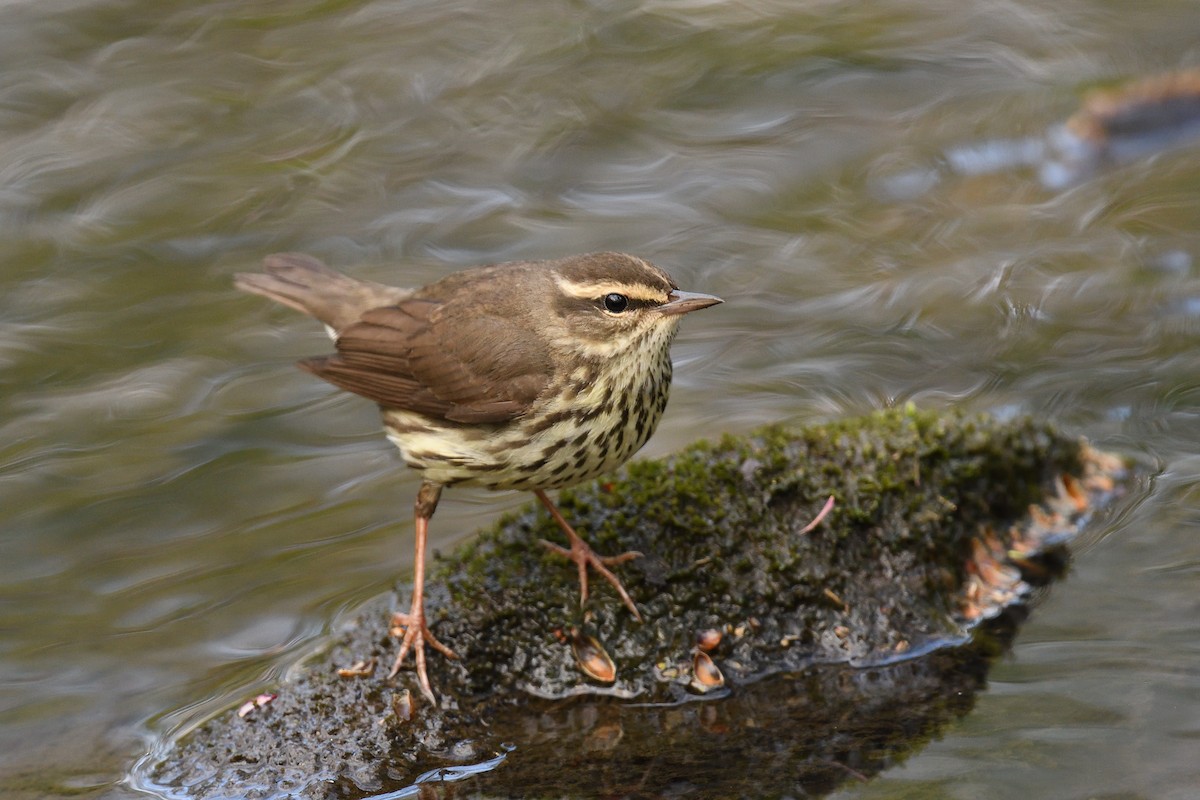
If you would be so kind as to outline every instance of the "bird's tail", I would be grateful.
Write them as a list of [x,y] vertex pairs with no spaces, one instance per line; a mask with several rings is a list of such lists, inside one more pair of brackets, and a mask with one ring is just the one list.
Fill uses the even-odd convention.
[[411,290],[354,279],[330,268],[314,257],[297,253],[280,253],[265,257],[263,273],[239,273],[234,276],[234,284],[239,289],[264,296],[316,318],[334,331],[339,333],[371,309],[395,304],[411,295]]

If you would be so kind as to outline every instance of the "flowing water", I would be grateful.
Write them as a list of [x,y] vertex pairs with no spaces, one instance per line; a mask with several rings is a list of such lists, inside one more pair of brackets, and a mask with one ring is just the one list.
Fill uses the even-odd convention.
[[[0,796],[134,798],[123,776],[156,736],[256,693],[351,611],[411,569],[411,506],[416,484],[379,432],[375,409],[292,368],[292,360],[330,347],[311,320],[234,291],[229,278],[274,250],[306,250],[360,276],[417,286],[462,265],[606,249],[631,250],[668,268],[684,288],[721,294],[728,303],[688,318],[675,348],[676,388],[663,425],[643,453],[660,457],[703,435],[746,431],[763,422],[824,420],[901,402],[1031,413],[1157,465],[1140,502],[1087,537],[1069,576],[1036,611],[971,713],[891,772],[838,792],[840,798],[1200,798],[1200,146],[1144,157],[1052,191],[1031,167],[965,175],[946,169],[947,152],[1040,135],[1072,113],[1085,89],[1200,61],[1200,7],[1183,0],[888,0],[876,3],[675,0],[164,2],[141,0],[10,0],[0,7]],[[526,497],[450,490],[433,524],[434,546],[446,548]]]

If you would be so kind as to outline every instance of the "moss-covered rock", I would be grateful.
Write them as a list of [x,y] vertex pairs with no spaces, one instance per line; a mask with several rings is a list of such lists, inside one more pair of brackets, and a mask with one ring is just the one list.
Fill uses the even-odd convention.
[[[369,610],[270,703],[241,717],[229,712],[188,733],[153,770],[153,783],[188,796],[268,796],[283,789],[309,796],[351,796],[409,784],[433,767],[487,761],[511,741],[517,748],[500,772],[511,778],[517,762],[546,771],[544,747],[571,755],[577,776],[627,758],[612,778],[631,778],[639,759],[656,752],[679,766],[707,756],[705,723],[670,723],[707,714],[725,734],[769,722],[783,730],[797,716],[768,698],[789,698],[810,718],[787,750],[802,761],[833,746],[819,737],[834,730],[845,753],[849,728],[842,712],[813,706],[825,701],[854,711],[873,736],[861,741],[885,755],[947,716],[939,686],[968,694],[987,664],[984,652],[964,645],[978,622],[1020,602],[1031,578],[1050,575],[1046,558],[1113,492],[1124,465],[1039,422],[903,409],[796,431],[777,428],[692,446],[669,460],[635,462],[616,477],[561,494],[559,507],[598,552],[645,554],[619,569],[645,620],[639,624],[605,583],[594,579],[588,609],[580,609],[575,571],[535,542],[561,536],[547,514],[529,505],[434,566],[429,602],[434,633],[462,657],[456,662],[431,654],[430,674],[442,707],[424,705],[410,673],[339,677],[337,669],[365,659],[388,665],[396,648],[383,609]],[[602,683],[583,674],[573,643],[603,647],[616,666],[615,680]],[[521,780],[525,788],[559,786],[549,794],[590,793],[536,769]],[[711,666],[698,681],[696,635],[707,630]],[[905,724],[893,724],[897,698],[905,698]],[[402,609],[408,589],[388,601]],[[832,510],[811,526],[831,496]],[[788,767],[794,782],[813,781]]]

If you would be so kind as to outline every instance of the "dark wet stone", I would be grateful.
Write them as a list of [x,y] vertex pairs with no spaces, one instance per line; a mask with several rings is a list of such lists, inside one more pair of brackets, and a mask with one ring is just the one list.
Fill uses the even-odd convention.
[[[430,655],[430,675],[442,707],[427,706],[410,671],[385,679],[397,643],[388,633],[389,610],[376,604],[276,691],[279,697],[241,717],[232,710],[181,736],[141,782],[186,797],[357,797],[408,786],[434,768],[483,763],[515,747],[498,768],[459,786],[459,796],[732,796],[815,792],[878,772],[970,706],[992,655],[1010,632],[1033,582],[1045,582],[1065,565],[1063,542],[1119,490],[1126,465],[1043,423],[905,410],[794,431],[770,427],[750,436],[694,445],[673,458],[634,463],[616,477],[562,493],[560,508],[599,553],[639,550],[646,555],[619,568],[646,621],[637,624],[607,584],[593,579],[589,609],[580,612],[574,569],[536,545],[537,538],[558,539],[555,523],[531,504],[434,566],[429,599],[433,629],[463,660]],[[617,665],[614,683],[592,681],[578,667],[572,642],[592,636]],[[722,633],[709,655],[725,686],[698,688],[691,675],[698,632]],[[374,657],[381,667],[368,677],[339,677],[337,670]],[[836,504],[819,525],[803,532],[832,494]],[[407,607],[407,587],[386,601],[393,610]]]

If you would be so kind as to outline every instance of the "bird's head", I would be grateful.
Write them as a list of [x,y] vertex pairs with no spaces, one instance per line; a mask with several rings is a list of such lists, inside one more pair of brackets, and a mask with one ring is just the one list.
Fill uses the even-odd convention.
[[684,314],[723,302],[720,298],[705,294],[681,291],[665,271],[642,259],[621,253],[601,252],[551,262],[553,312],[571,344],[593,357],[609,358],[627,350],[643,346],[666,347]]

